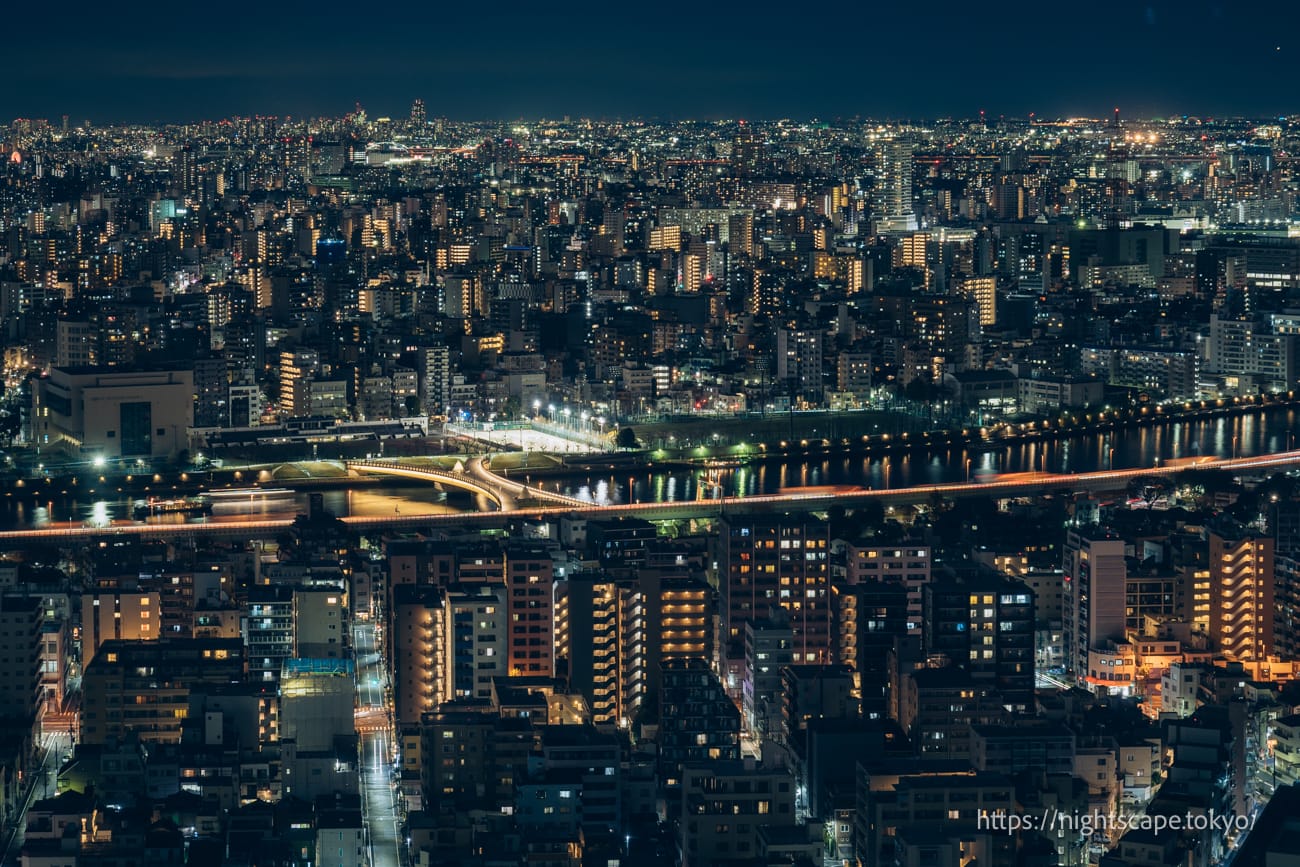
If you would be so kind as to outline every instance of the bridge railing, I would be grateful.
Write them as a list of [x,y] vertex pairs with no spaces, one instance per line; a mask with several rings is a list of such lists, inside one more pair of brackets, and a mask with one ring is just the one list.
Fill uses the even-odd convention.
[[459,474],[433,468],[413,466],[402,463],[400,459],[382,460],[367,459],[346,462],[348,467],[416,478],[425,478],[450,484],[490,498],[500,506],[504,506],[505,500],[502,491],[475,479],[466,474]]

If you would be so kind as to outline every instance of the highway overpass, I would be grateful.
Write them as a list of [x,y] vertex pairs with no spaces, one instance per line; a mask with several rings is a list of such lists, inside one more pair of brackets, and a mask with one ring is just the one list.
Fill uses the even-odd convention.
[[[500,528],[522,520],[542,520],[569,514],[595,519],[624,516],[656,520],[714,517],[725,513],[823,511],[836,504],[848,507],[874,499],[890,505],[927,502],[934,497],[992,496],[1002,498],[1059,490],[1100,492],[1122,490],[1133,478],[1151,475],[1175,475],[1182,471],[1216,469],[1237,472],[1270,471],[1300,464],[1300,451],[1233,459],[1199,458],[1146,468],[1103,471],[1080,474],[1022,473],[980,481],[926,485],[900,489],[835,489],[684,501],[603,505],[564,496],[564,502],[479,513],[416,515],[355,516],[341,519],[359,532],[414,530],[425,527],[454,526]],[[35,544],[67,544],[129,536],[164,539],[200,537],[231,538],[273,537],[293,525],[291,519],[207,519],[184,524],[118,523],[104,529],[71,524],[36,529],[0,531],[0,547],[13,549]],[[460,486],[502,502],[503,492],[485,481],[456,476]],[[450,483],[443,472],[426,472],[431,481]]]

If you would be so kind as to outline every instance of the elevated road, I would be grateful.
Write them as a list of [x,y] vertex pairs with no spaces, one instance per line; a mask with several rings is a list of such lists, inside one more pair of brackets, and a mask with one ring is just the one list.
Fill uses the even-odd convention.
[[[405,463],[398,459],[386,460],[350,460],[345,464],[350,471],[415,479],[468,491],[488,498],[503,511],[513,511],[516,507],[516,494],[510,490],[510,486],[489,473],[479,473],[473,479],[462,473],[458,473]],[[477,467],[479,462],[473,461],[470,467]]]
[[486,486],[507,492],[517,500],[533,500],[552,503],[573,508],[583,508],[593,505],[589,502],[560,493],[512,481],[491,471],[489,463],[491,457],[484,457],[471,463],[471,473]]
[[[423,515],[353,516],[341,520],[359,531],[384,531],[443,526],[503,527],[516,520],[541,520],[570,513],[593,519],[624,516],[651,519],[687,519],[748,512],[821,511],[835,504],[849,506],[870,500],[899,504],[925,502],[936,496],[951,498],[970,496],[1012,497],[1053,490],[1112,491],[1123,488],[1133,478],[1151,475],[1175,475],[1183,471],[1215,469],[1237,472],[1278,469],[1300,464],[1300,450],[1261,456],[1232,459],[1198,458],[1153,467],[1074,474],[1022,473],[979,481],[925,485],[899,489],[823,490],[685,501],[602,505],[569,497],[553,505],[476,513]],[[117,524],[103,529],[74,524],[31,530],[0,531],[0,547],[12,548],[35,544],[64,544],[129,536],[149,538],[185,538],[203,536],[238,538],[275,536],[293,525],[290,519],[210,520],[184,524]],[[454,475],[461,488],[480,491],[500,503],[505,492],[489,488],[487,483]]]

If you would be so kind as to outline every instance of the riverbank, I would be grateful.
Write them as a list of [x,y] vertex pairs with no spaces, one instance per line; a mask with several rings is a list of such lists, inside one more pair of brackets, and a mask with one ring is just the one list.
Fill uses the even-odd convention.
[[[537,470],[539,476],[607,469],[639,460],[644,465],[669,468],[723,468],[754,463],[897,455],[945,451],[986,452],[1037,442],[1045,443],[1112,432],[1246,415],[1268,416],[1300,407],[1293,393],[1285,395],[1259,395],[1241,399],[1162,404],[1092,412],[1064,412],[1056,417],[1015,424],[1003,423],[990,426],[947,430],[894,432],[768,440],[758,439],[755,433],[742,440],[727,442],[721,434],[699,440],[687,434],[659,439],[651,448],[644,438],[640,449],[589,456],[563,456],[563,470]],[[802,427],[818,430],[817,422],[808,418]],[[676,445],[676,441],[689,442],[694,445]]]

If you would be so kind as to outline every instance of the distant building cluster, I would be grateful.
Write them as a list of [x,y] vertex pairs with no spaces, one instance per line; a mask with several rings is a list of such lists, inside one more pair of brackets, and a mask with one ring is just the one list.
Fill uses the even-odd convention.
[[[1291,476],[1228,478],[1204,471],[1133,480],[1126,497],[1080,491],[792,513],[734,498],[689,519],[656,522],[609,512],[502,512],[493,526],[445,516],[364,533],[325,511],[318,493],[288,529],[212,521],[204,533],[51,532],[0,558],[0,819],[24,867],[167,864],[294,867],[396,865],[1019,867],[1273,867],[1294,863],[1300,795],[1300,492]],[[279,448],[298,457],[321,442],[409,438],[524,420],[584,444],[650,419],[889,407],[972,425],[1075,408],[1292,392],[1300,375],[1300,253],[1291,122],[1069,120],[882,124],[550,122],[471,124],[434,119],[420,100],[405,119],[243,119],[187,126],[103,128],[18,120],[4,132],[0,188],[0,305],[8,443],[41,471],[54,454],[108,474],[205,450]],[[1006,827],[988,816],[1221,816],[1228,824],[1164,834],[1117,822]]]
[[[17,119],[0,136],[0,308],[8,383],[38,373],[24,431],[39,448],[129,458],[172,455],[220,429],[244,430],[298,419],[468,421],[604,417],[614,426],[635,418],[877,406],[905,398],[959,424],[1139,400],[1185,401],[1296,388],[1300,263],[1291,121],[1015,120],[887,124],[537,122],[481,125],[432,120],[418,101],[407,119],[245,119],[181,126],[96,128]],[[75,409],[86,386],[104,409],[89,426]],[[115,378],[130,370],[173,371],[166,383]],[[179,405],[166,386],[188,389],[194,399]]]

